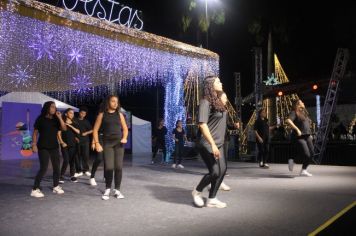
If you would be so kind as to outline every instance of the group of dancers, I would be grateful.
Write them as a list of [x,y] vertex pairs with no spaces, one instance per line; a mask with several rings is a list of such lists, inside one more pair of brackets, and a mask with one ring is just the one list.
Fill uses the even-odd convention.
[[[89,166],[83,164],[83,170],[75,169],[76,142],[80,143],[79,153],[85,153],[84,149],[89,151],[89,133],[93,135],[91,146],[98,154],[93,164],[90,181],[91,185],[96,185],[95,178],[95,172],[102,159],[104,160],[104,175],[106,188],[102,196],[102,200],[108,200],[110,196],[112,183],[114,179],[113,195],[117,198],[125,198],[119,189],[121,185],[124,150],[124,145],[127,141],[128,130],[124,115],[120,111],[120,104],[118,96],[109,96],[101,107],[92,130],[89,124],[84,125],[85,113],[80,114],[78,119],[82,121],[82,126],[75,127],[73,120],[74,114],[73,110],[67,110],[63,116],[56,109],[55,102],[45,102],[40,115],[35,122],[33,138],[33,151],[38,152],[40,167],[31,193],[32,197],[43,197],[44,195],[40,189],[40,183],[47,170],[49,160],[51,160],[53,168],[53,192],[57,194],[63,194],[64,190],[59,186],[59,182],[63,181],[63,177],[69,162],[71,181],[76,182],[76,171],[83,171],[89,175]],[[209,171],[192,191],[193,203],[198,207],[226,208],[227,204],[216,197],[219,189],[230,190],[228,186],[223,183],[227,168],[227,151],[225,139],[227,135],[227,128],[228,124],[226,104],[227,98],[223,90],[221,80],[216,76],[210,76],[204,79],[202,100],[200,99],[198,124],[199,130],[199,138],[198,147],[200,155]],[[302,101],[298,100],[294,102],[293,109],[286,121],[292,128],[292,137],[304,159],[301,172],[301,176],[312,176],[307,170],[313,151],[313,145],[310,126],[310,119]],[[268,167],[266,160],[268,151],[269,127],[264,109],[258,111],[258,116],[255,126],[256,140],[259,152],[258,156],[261,167]],[[176,144],[173,168],[184,168],[182,164],[182,152],[186,138],[181,121],[177,121],[176,127],[172,132],[172,137]],[[157,151],[161,148],[165,161],[166,157],[165,137],[168,131],[164,124],[164,120],[160,120],[156,133],[156,144],[153,151],[152,162],[154,161]],[[203,190],[210,185],[209,195],[205,203],[203,196]],[[60,170],[59,148],[58,141],[59,141],[64,161]],[[294,161],[289,161],[289,169],[293,169]],[[232,124],[235,128],[239,128],[239,123]]]

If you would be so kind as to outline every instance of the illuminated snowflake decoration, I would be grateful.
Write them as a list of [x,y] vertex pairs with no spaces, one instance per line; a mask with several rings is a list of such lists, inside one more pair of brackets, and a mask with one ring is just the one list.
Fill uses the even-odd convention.
[[80,59],[84,57],[81,53],[81,49],[72,49],[71,53],[67,55],[70,57],[70,62],[69,60],[68,67],[71,63],[75,62],[77,65],[80,64]]
[[114,71],[119,69],[120,67],[119,59],[118,61],[117,58],[111,55],[110,56],[102,57],[100,59],[102,63],[103,68],[108,71]]
[[48,34],[44,36],[36,33],[34,42],[33,42],[28,46],[34,50],[37,57],[36,60],[39,60],[43,58],[47,58],[51,60],[54,60],[54,54],[58,52],[59,51],[59,47],[55,44],[53,34]]
[[268,78],[266,81],[262,81],[266,84],[264,85],[275,85],[282,84],[277,80],[277,76],[276,78],[273,72],[272,75],[267,77]]
[[28,65],[24,68],[20,65],[18,65],[14,66],[16,67],[12,66],[13,72],[8,74],[8,76],[12,78],[12,81],[10,82],[12,85],[13,83],[16,88],[21,87],[26,87],[30,85],[32,85],[31,84],[30,80],[33,79],[37,78],[31,74],[32,69],[29,69],[29,65]]
[[83,75],[79,75],[77,76],[72,78],[72,82],[69,84],[73,86],[75,91],[79,93],[82,93],[87,92],[92,90],[93,84],[91,81],[89,76]]

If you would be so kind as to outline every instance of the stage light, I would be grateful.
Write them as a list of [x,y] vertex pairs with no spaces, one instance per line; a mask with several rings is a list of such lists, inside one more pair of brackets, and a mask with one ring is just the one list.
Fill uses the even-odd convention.
[[277,95],[280,97],[283,96],[283,92],[282,91],[278,91]]
[[317,90],[318,89],[318,85],[316,84],[315,83],[312,87],[313,90]]

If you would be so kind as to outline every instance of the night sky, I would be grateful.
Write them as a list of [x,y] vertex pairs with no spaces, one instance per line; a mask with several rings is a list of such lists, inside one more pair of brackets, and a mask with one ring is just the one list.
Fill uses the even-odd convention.
[[[288,76],[291,81],[304,81],[330,78],[336,52],[338,47],[346,47],[352,50],[348,70],[355,72],[355,61],[353,57],[356,51],[356,5],[351,1],[305,1],[259,0],[218,0],[218,3],[211,3],[208,8],[223,8],[225,12],[225,24],[217,27],[212,25],[209,41],[209,49],[220,55],[220,76],[230,100],[233,101],[234,94],[233,87],[233,72],[240,72],[242,77],[242,92],[243,96],[253,91],[253,73],[252,54],[251,49],[256,46],[263,47],[264,73],[266,76],[267,35],[269,27],[273,29],[273,46]],[[184,4],[187,0],[124,0],[119,2],[142,11],[144,22],[144,31],[152,33],[194,45],[205,44],[205,36],[199,41],[196,36],[196,32],[194,28],[183,34],[180,25]],[[123,105],[134,113],[143,118],[153,121],[155,116],[155,90],[143,91],[139,96],[121,97]],[[256,20],[261,21],[263,42],[258,46],[255,36],[248,32],[249,25]],[[204,4],[204,0],[197,0],[199,4]]]

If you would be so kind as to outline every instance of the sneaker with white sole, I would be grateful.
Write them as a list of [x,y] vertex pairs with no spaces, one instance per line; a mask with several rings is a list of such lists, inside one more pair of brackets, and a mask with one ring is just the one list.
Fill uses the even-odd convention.
[[192,192],[193,199],[194,203],[197,207],[203,207],[204,205],[204,201],[202,197],[202,192],[200,192],[195,189]]
[[83,176],[83,172],[78,172],[80,173],[75,173],[74,177],[79,178],[77,177]]
[[102,199],[105,200],[109,200],[110,190],[111,189],[106,189],[103,195],[102,194]]
[[182,164],[178,164],[177,168],[184,169],[184,166]]
[[176,168],[178,166],[176,164],[172,164],[172,168]]
[[125,198],[123,194],[118,190],[114,189],[114,197],[120,199],[124,199]]
[[300,176],[312,177],[313,175],[306,170],[307,169],[302,169],[300,173]]
[[265,168],[269,168],[269,166],[266,162],[264,165]]
[[221,190],[226,191],[230,191],[231,189],[231,187],[227,185],[223,182],[222,182],[219,188]]
[[64,183],[64,178],[62,177],[59,178],[59,183],[62,184]]
[[53,193],[59,194],[63,194],[64,193],[63,189],[59,186],[57,186],[53,188]]
[[97,186],[97,184],[95,180],[95,178],[90,178],[89,182],[91,186]]
[[91,173],[88,171],[86,171],[85,174],[87,177],[91,176]]
[[216,198],[208,198],[206,206],[212,208],[223,208],[227,207],[227,204],[223,202],[222,202]]
[[291,171],[292,173],[294,166],[294,160],[293,159],[289,159],[288,161],[288,165],[289,171]]
[[44,195],[41,191],[40,189],[33,189],[31,192],[30,196],[33,197],[37,198],[41,198],[45,196]]

